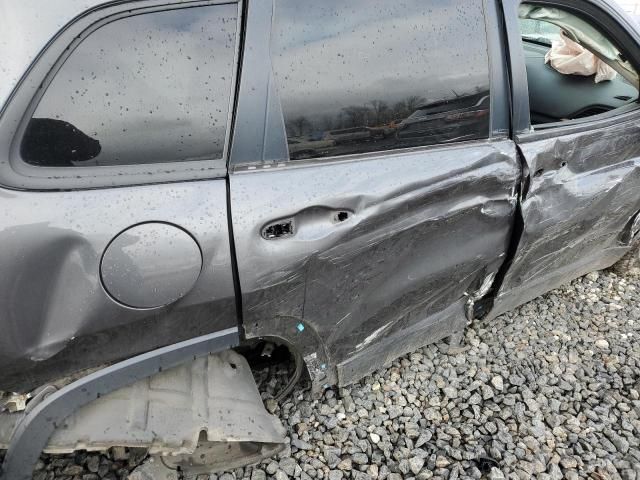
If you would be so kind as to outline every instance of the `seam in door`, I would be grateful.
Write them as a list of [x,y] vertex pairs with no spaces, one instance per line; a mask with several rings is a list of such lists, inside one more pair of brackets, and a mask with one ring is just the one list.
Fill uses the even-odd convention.
[[232,211],[231,204],[230,179],[228,174],[225,180],[226,184],[227,219],[228,223],[229,242],[231,259],[231,265],[234,288],[236,312],[239,334],[242,341],[246,340],[244,325],[242,293],[240,282],[236,248],[234,239]]
[[[520,169],[514,192],[516,200],[516,204],[505,257],[497,272],[489,292],[480,300],[476,302],[473,314],[475,318],[481,319],[490,313],[508,271],[514,260],[520,243],[524,228],[524,220],[521,203],[527,188],[528,172],[525,161],[519,146],[515,145],[516,157]],[[500,35],[503,44],[507,73],[509,112],[509,137],[515,144],[514,119],[514,95],[510,49],[506,27],[506,20],[502,0],[495,0],[498,8]]]
[[233,139],[234,137],[237,111],[237,107],[239,100],[242,75],[242,71],[246,34],[248,7],[248,0],[243,0],[241,15],[242,15],[241,28],[239,34],[240,49],[238,57],[237,74],[234,101],[229,138],[229,156],[227,160],[227,173],[225,177],[226,192],[227,228],[229,237],[232,277],[234,289],[236,314],[239,335],[242,342],[246,339],[244,326],[242,294],[234,235],[231,203],[230,180],[230,171],[232,168],[231,156]]

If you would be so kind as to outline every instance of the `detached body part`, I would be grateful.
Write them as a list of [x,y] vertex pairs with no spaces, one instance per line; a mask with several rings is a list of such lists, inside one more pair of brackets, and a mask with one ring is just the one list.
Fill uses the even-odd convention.
[[634,258],[640,226],[640,109],[638,103],[639,33],[635,22],[606,0],[557,0],[542,3],[499,0],[372,1],[228,0],[89,2],[31,0],[3,5],[6,26],[0,33],[0,58],[5,59],[0,87],[0,339],[0,447],[9,449],[0,473],[2,480],[29,479],[40,451],[59,453],[124,446],[147,448],[151,457],[137,476],[208,473],[256,462],[282,448],[285,432],[277,419],[265,412],[249,363],[284,349],[296,363],[291,385],[306,371],[315,390],[352,383],[399,356],[432,342],[447,339],[456,346],[468,322],[491,319],[583,274]]

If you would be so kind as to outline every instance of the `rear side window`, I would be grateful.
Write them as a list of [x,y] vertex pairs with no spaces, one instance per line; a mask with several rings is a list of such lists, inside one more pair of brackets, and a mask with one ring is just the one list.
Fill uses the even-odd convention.
[[237,5],[227,4],[147,13],[112,21],[95,30],[72,51],[53,78],[32,114],[21,143],[21,156],[28,164],[51,167],[109,166],[222,159],[224,150],[234,65],[237,16]]
[[272,39],[272,60],[286,127],[290,159],[335,156],[487,138],[489,134],[489,65],[482,0],[391,1],[387,0],[324,0],[320,2],[293,0],[277,0]]

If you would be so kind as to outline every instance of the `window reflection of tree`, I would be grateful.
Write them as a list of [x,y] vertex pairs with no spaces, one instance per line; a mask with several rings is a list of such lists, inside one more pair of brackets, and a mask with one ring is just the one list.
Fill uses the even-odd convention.
[[461,94],[452,89],[449,96],[430,102],[422,96],[412,95],[394,103],[379,99],[374,99],[360,105],[350,105],[342,107],[333,114],[299,115],[289,119],[286,124],[291,159],[297,159],[348,154],[449,142],[484,137],[488,132],[489,92],[477,86],[472,93]]
[[363,105],[352,105],[343,107],[333,115],[325,114],[316,118],[300,115],[289,120],[286,125],[289,136],[299,137],[311,134],[315,131],[327,131],[365,126],[370,127],[382,126],[391,122],[399,122],[410,115],[427,101],[422,96],[412,95],[390,106],[388,102],[378,99],[374,99]]

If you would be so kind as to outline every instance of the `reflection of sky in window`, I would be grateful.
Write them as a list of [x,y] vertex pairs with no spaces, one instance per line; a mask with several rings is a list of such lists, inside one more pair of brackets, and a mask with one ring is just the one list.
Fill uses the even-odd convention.
[[410,96],[421,96],[428,102],[488,89],[488,63],[481,1],[462,0],[425,2],[421,0],[394,1],[380,0],[324,0],[320,2],[305,2],[302,9],[298,0],[277,0],[272,46],[274,67],[286,116],[336,115],[344,106],[367,104],[373,100],[381,100],[391,104]]
[[220,158],[223,150],[234,60],[237,5],[218,5],[145,14],[114,21],[92,33],[71,55],[57,74],[34,113],[34,117],[63,119],[101,143],[102,151],[98,157],[81,165],[99,165],[158,162]]

